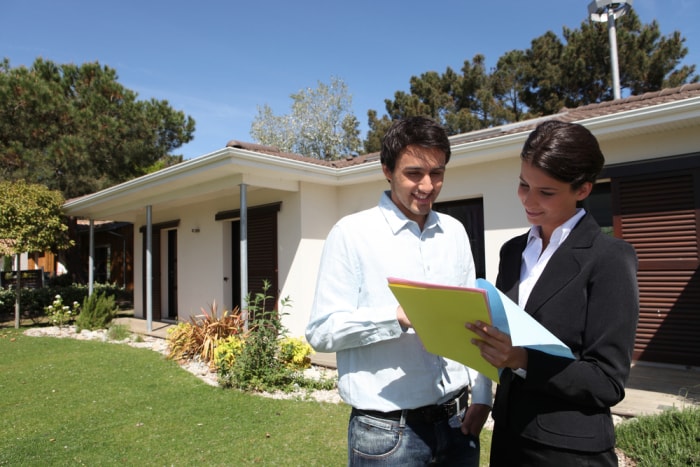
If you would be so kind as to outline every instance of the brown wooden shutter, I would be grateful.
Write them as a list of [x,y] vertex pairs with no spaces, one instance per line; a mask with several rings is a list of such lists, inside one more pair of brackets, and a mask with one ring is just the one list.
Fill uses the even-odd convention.
[[[265,296],[272,297],[265,302],[265,308],[268,312],[276,307],[279,296],[278,265],[278,253],[277,214],[281,208],[281,202],[277,202],[248,208],[247,233],[248,281],[248,291],[251,303],[255,300],[256,294],[263,292],[263,280],[267,280],[271,284]],[[240,288],[240,258],[239,254],[240,240],[240,209],[218,212],[215,216],[216,221],[227,220],[232,220],[232,280],[231,284],[233,293],[234,307],[239,306]]]
[[697,168],[681,172],[654,174],[637,177],[613,179],[612,184],[615,215],[614,222],[616,236],[623,238],[635,247],[639,260],[640,313],[634,352],[634,358],[639,360],[691,365],[700,365],[700,282],[698,276],[699,255],[698,247],[698,189],[700,182]]
[[278,282],[277,243],[277,211],[271,212],[254,213],[249,217],[247,225],[248,229],[248,289],[251,295],[251,300],[255,298],[255,294],[263,291],[263,281],[266,280],[271,284],[266,295],[271,297],[266,303],[266,311],[273,310],[277,302],[279,289]]

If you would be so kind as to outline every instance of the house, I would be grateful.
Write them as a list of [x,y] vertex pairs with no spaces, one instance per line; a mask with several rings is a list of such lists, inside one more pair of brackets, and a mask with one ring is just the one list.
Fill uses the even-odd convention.
[[133,292],[133,224],[126,222],[117,222],[101,220],[92,220],[92,231],[89,220],[77,219],[70,224],[70,234],[75,243],[69,254],[63,254],[74,283],[87,283],[89,279],[90,238],[92,237],[93,261],[93,281],[104,284],[108,283],[118,285],[128,292]]
[[[66,203],[66,214],[87,219],[133,223],[135,316],[153,320],[186,319],[215,302],[222,308],[231,309],[241,303],[241,296],[259,291],[263,280],[270,280],[270,295],[292,299],[282,320],[292,335],[302,336],[313,298],[318,263],[326,234],[340,217],[375,205],[387,184],[381,172],[378,153],[329,162],[279,152],[274,148],[232,141],[226,147],[179,164]],[[588,206],[605,230],[632,243],[638,252],[641,309],[634,359],[700,367],[700,280],[698,276],[700,207],[700,84],[694,84],[573,109],[563,109],[556,115],[458,135],[451,138],[453,152],[437,209],[454,215],[466,224],[474,250],[479,275],[495,281],[499,248],[507,239],[529,228],[516,195],[520,150],[529,132],[542,120],[553,119],[582,123],[597,136],[606,157],[606,166]]]
[[[133,292],[133,262],[131,257],[133,250],[133,225],[125,222],[93,221],[91,232],[89,220],[71,218],[69,222],[69,236],[76,244],[67,250],[56,253],[49,251],[25,253],[20,254],[20,268],[26,276],[31,276],[32,281],[27,281],[22,277],[23,287],[40,287],[45,285],[49,279],[64,275],[69,270],[70,276],[65,283],[87,283],[89,278],[90,239],[92,235],[93,261],[93,282],[116,284],[128,292]],[[4,256],[0,270],[4,273],[0,281],[0,287],[14,283],[16,265],[14,256]]]

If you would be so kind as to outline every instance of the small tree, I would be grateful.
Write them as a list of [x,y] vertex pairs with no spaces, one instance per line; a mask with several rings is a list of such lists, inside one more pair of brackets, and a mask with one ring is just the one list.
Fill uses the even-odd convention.
[[258,108],[258,113],[251,126],[251,136],[259,143],[276,147],[283,151],[292,152],[319,159],[332,160],[358,153],[361,148],[361,142],[359,136],[359,122],[351,110],[352,97],[348,92],[346,84],[340,78],[332,78],[331,83],[327,84],[319,82],[318,89],[307,88],[289,96],[293,99],[292,114],[276,116],[267,104]]
[[20,297],[21,291],[20,254],[41,251],[66,249],[72,245],[67,235],[67,225],[63,222],[62,207],[64,200],[60,192],[50,190],[43,185],[29,184],[23,181],[12,182],[2,181],[0,185],[0,254],[16,257],[17,272],[15,314],[15,328],[19,328],[20,320]]

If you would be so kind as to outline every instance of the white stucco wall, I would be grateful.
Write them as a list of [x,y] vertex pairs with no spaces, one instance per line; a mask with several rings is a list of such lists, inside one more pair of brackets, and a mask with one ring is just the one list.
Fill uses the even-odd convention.
[[[341,217],[376,205],[382,191],[389,188],[381,174],[379,165],[375,164],[378,176],[372,181],[351,185],[325,185],[299,181],[298,189],[289,191],[252,186],[248,193],[248,207],[278,202],[282,203],[278,218],[278,275],[281,297],[290,297],[291,303],[282,321],[291,335],[302,336],[308,319],[314,295],[318,266],[325,238],[335,222]],[[153,223],[181,220],[178,229],[178,304],[180,319],[186,319],[215,301],[220,309],[231,307],[231,222],[214,220],[216,212],[240,208],[238,186],[220,193],[214,198],[182,206],[162,207],[153,210]],[[458,154],[448,165],[444,186],[439,201],[449,201],[482,197],[484,209],[486,272],[487,279],[494,281],[497,272],[499,248],[510,238],[525,231],[529,227],[516,194],[520,166],[518,142],[493,153],[479,154],[467,161]],[[697,127],[665,132],[664,136],[644,134],[613,139],[606,135],[599,138],[608,165],[695,152],[699,150],[696,135]],[[137,231],[145,222],[145,210],[140,217],[133,220],[135,227],[134,267],[135,271],[135,316],[146,317],[142,306],[142,234]],[[163,317],[168,303],[163,301]],[[165,233],[161,247],[166,248]]]
[[[286,325],[294,335],[301,335],[308,319],[314,291],[318,261],[323,245],[323,237],[339,217],[376,205],[381,192],[389,187],[385,180],[380,180],[372,183],[334,188],[305,184],[301,189],[303,225],[310,228],[302,230],[301,242],[284,288],[285,293],[295,298],[291,313],[285,320]],[[519,147],[514,147],[509,156],[469,165],[449,164],[439,201],[449,201],[481,197],[483,201],[485,234],[486,278],[495,282],[498,268],[498,253],[502,245],[512,237],[524,233],[529,227],[517,195],[518,178],[520,171]],[[658,135],[642,135],[636,138],[624,138],[614,141],[602,139],[601,144],[608,165],[688,153],[698,150],[698,145],[692,129],[681,129],[661,141]],[[284,274],[280,264],[280,280]]]
[[[315,291],[316,276],[325,238],[337,219],[338,203],[337,190],[333,187],[310,184],[302,184],[300,191],[298,216],[293,224],[295,228],[289,229],[287,225],[283,226],[280,218],[280,249],[279,274],[281,289],[280,298],[289,297],[292,305],[285,311],[290,314],[283,316],[283,323],[291,336],[302,337],[308,321]],[[290,229],[295,231],[297,235],[290,235]]]

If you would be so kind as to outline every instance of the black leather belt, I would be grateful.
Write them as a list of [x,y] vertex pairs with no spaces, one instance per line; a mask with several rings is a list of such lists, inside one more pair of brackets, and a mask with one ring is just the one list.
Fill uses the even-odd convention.
[[465,388],[456,398],[439,405],[429,405],[413,409],[401,410],[397,410],[389,412],[384,412],[372,410],[352,409],[356,414],[369,416],[382,419],[386,419],[394,421],[400,421],[403,412],[405,415],[405,421],[410,421],[428,423],[433,423],[447,419],[453,416],[463,409],[467,408],[468,404],[468,390]]

